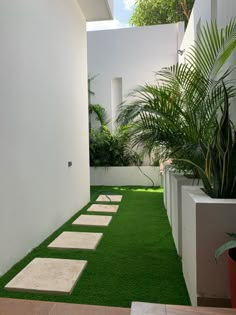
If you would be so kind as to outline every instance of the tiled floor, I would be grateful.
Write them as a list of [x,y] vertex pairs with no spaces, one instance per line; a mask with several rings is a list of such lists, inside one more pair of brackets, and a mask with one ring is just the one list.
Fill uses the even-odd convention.
[[64,232],[56,238],[48,247],[50,248],[59,249],[80,249],[95,250],[97,246],[103,235],[102,233],[77,232]]
[[93,226],[108,226],[110,223],[112,219],[112,216],[93,215],[81,215],[80,217],[73,222],[73,225]]
[[78,260],[61,259],[41,258],[36,258],[30,263],[8,283],[5,287],[6,289],[14,291],[37,292],[43,292],[61,294],[70,294],[73,288],[77,282],[81,273],[84,269],[88,261]]
[[122,195],[100,195],[97,199],[96,201],[99,202],[121,202],[122,198]]
[[131,315],[200,315],[236,315],[236,309],[201,308],[188,307],[184,306],[166,305],[143,303],[132,303],[132,311],[127,308],[121,308],[87,305],[71,304],[48,302],[11,299],[0,299],[0,315]]
[[130,309],[122,308],[107,307],[84,305],[73,304],[55,303],[51,302],[31,301],[26,300],[6,299],[0,299],[0,315],[130,315]]
[[104,205],[98,204],[94,204],[90,206],[87,211],[90,212],[105,212],[116,213],[118,210],[119,206],[117,205]]
[[131,311],[131,315],[236,315],[236,309],[226,309],[198,307],[177,306],[173,305],[165,305],[157,304],[145,303],[135,302],[133,303],[132,304]]

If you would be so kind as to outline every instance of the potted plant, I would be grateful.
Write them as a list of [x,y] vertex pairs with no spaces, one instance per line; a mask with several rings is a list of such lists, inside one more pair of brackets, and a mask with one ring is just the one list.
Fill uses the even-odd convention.
[[201,147],[205,157],[205,169],[203,169],[198,165],[191,161],[183,160],[195,166],[203,183],[205,193],[212,198],[227,199],[236,199],[236,130],[229,116],[229,106],[230,108],[228,92],[223,81],[222,84],[222,90],[224,101],[222,111],[222,115],[220,121],[218,122],[216,117],[216,129],[211,143],[207,145],[201,142]]
[[[222,263],[216,266],[213,257],[216,245],[224,242],[223,236],[223,232],[229,230],[233,229],[236,218],[236,132],[229,116],[229,98],[227,89],[224,83],[218,88],[222,89],[222,114],[220,120],[216,120],[216,129],[213,136],[208,145],[203,143],[201,145],[205,158],[205,169],[195,164],[203,183],[203,189],[195,188],[191,189],[186,187],[182,189],[183,209],[183,220],[182,224],[183,232],[183,269],[185,278],[193,303],[198,305],[211,303],[217,306],[224,306],[228,299],[229,293],[227,280],[226,261],[222,259]],[[230,244],[234,248],[236,241],[233,243],[227,243],[223,249],[227,248]],[[217,256],[222,253],[222,246],[217,252]],[[232,249],[230,256],[235,255]],[[187,162],[194,164],[191,160]]]
[[231,240],[225,243],[216,250],[215,255],[216,260],[218,260],[219,256],[223,254],[226,251],[228,251],[228,266],[229,276],[230,288],[231,300],[231,304],[233,308],[236,308],[236,234],[234,233],[227,233],[229,236],[233,238],[233,240]]

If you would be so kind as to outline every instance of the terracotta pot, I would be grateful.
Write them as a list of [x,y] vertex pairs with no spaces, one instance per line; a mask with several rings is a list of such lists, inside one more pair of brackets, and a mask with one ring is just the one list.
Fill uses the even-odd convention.
[[233,308],[236,308],[236,248],[235,248],[228,250],[228,257],[229,275],[230,288],[231,298],[231,304]]

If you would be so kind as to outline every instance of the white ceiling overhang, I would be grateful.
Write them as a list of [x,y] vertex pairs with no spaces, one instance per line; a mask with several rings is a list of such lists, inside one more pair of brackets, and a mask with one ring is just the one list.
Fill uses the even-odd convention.
[[84,15],[87,22],[96,21],[109,20],[113,19],[113,0],[77,0]]

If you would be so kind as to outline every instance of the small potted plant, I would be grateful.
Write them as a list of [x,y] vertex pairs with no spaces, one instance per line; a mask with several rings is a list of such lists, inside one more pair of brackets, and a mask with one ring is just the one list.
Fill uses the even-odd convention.
[[236,234],[234,233],[226,233],[233,239],[225,243],[216,250],[215,255],[216,260],[218,260],[219,256],[223,254],[226,251],[228,251],[228,262],[229,278],[230,286],[231,300],[231,304],[233,308],[236,308]]

